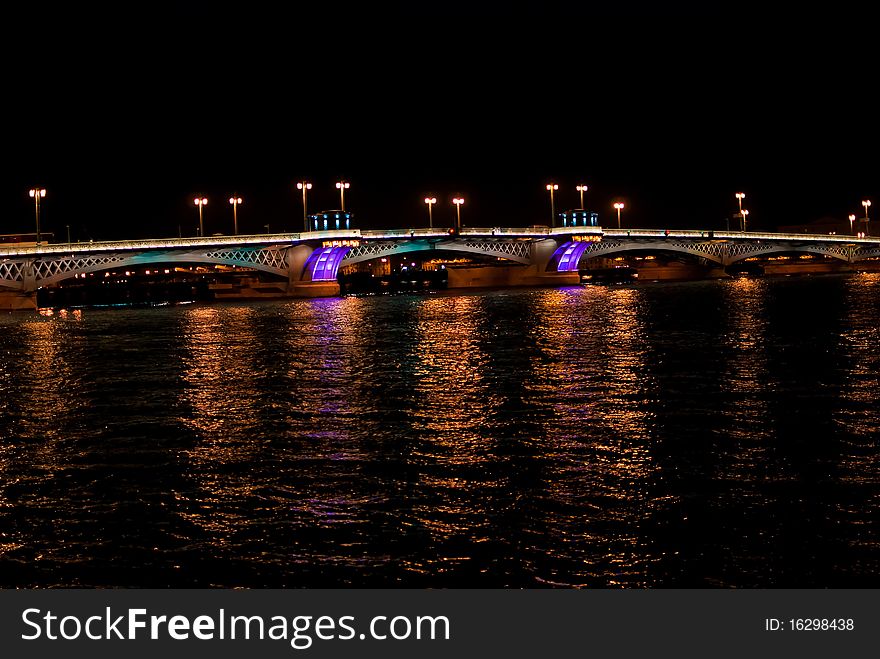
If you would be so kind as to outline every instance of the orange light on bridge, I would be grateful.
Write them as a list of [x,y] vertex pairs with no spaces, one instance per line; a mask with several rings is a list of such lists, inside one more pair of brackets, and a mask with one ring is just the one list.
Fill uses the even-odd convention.
[[199,236],[204,238],[203,217],[203,207],[208,204],[208,199],[204,197],[195,197],[194,200],[194,204],[198,207],[199,217]]
[[437,202],[436,198],[432,197],[426,197],[423,202],[427,205],[429,217],[429,228],[433,228],[432,219],[432,206]]
[[554,191],[558,190],[559,186],[556,184],[547,184],[546,187],[550,194],[551,214],[551,220],[550,224],[551,228],[555,226],[555,208]]
[[350,187],[350,183],[345,181],[336,182],[336,188],[340,190],[340,196],[341,210],[345,212],[344,197],[344,191]]
[[625,208],[624,203],[620,202],[613,203],[613,207],[617,210],[618,228],[619,230],[621,227],[621,210]]
[[40,188],[33,188],[29,190],[29,196],[34,199],[35,203],[36,234],[36,243],[39,247],[41,241],[40,218],[40,199],[45,198],[46,194],[46,189]]
[[586,191],[588,191],[588,185],[577,185],[576,188],[580,195],[580,207],[582,211],[584,208],[584,201],[583,196]]
[[234,196],[229,199],[229,203],[233,206],[234,226],[234,235],[238,235],[237,212],[237,206],[243,202],[242,197]]
[[312,183],[305,181],[301,181],[296,184],[297,189],[302,191],[302,192],[304,231],[309,231],[307,212],[307,190],[312,189]]
[[464,203],[465,199],[457,197],[452,200],[456,207],[456,216],[457,220],[456,225],[456,229],[460,230],[461,226],[460,211],[460,206]]

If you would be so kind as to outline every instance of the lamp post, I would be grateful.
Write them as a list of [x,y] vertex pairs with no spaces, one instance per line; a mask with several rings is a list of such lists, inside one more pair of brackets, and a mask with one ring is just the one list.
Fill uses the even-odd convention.
[[345,211],[344,200],[344,190],[350,188],[350,182],[341,181],[336,183],[336,188],[340,190],[341,208],[342,211]]
[[617,210],[618,228],[619,230],[621,227],[621,210],[626,206],[621,202],[613,203],[613,207]]
[[848,217],[851,227],[851,234],[854,234],[854,222],[856,218],[855,214],[850,214]]
[[302,191],[304,231],[309,231],[307,212],[307,190],[312,189],[312,184],[305,181],[296,183],[296,188]]
[[742,201],[745,197],[745,194],[741,192],[736,192],[735,196],[738,202],[738,210],[741,220],[741,225],[744,231],[744,225],[745,221],[742,214],[743,212],[742,205]]
[[551,221],[550,226],[553,227],[555,226],[555,208],[554,191],[558,190],[559,185],[555,184],[547,184],[546,188],[550,193],[551,215]]
[[204,197],[195,197],[194,200],[194,204],[198,207],[199,217],[199,236],[204,238],[203,215],[203,207],[208,204],[208,199]]
[[577,185],[576,188],[580,195],[580,207],[582,211],[584,208],[584,200],[583,195],[588,189],[588,185]]
[[747,210],[743,210],[741,211],[742,221],[742,231],[746,233],[747,223],[747,216],[749,215],[749,211]]
[[242,197],[234,196],[229,199],[229,203],[233,206],[234,228],[234,235],[238,235],[237,212],[237,206],[243,202]]
[[433,228],[432,217],[432,207],[436,202],[436,198],[432,197],[428,198],[427,197],[423,200],[427,204],[429,219],[429,228]]
[[871,200],[863,200],[861,203],[865,209],[865,215],[864,219],[865,225],[865,231],[866,235],[870,235],[869,228],[868,230],[869,224],[869,215],[868,210],[871,205]]
[[35,203],[36,234],[36,242],[39,247],[41,241],[40,218],[40,200],[46,196],[46,190],[42,188],[33,188],[29,190],[29,196],[34,199]]
[[460,211],[460,207],[464,202],[463,198],[456,197],[452,200],[456,207],[456,215],[457,219],[456,226],[456,230],[460,232],[461,226]]

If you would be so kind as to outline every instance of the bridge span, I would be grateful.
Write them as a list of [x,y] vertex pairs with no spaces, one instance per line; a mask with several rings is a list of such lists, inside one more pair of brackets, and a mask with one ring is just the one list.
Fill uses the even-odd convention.
[[610,257],[628,253],[657,252],[688,256],[705,263],[725,267],[748,258],[794,252],[822,255],[852,264],[865,259],[880,257],[880,239],[856,236],[687,230],[605,229],[598,227],[534,227],[518,228],[465,228],[457,232],[448,229],[344,230],[295,233],[74,243],[0,247],[0,308],[32,307],[35,291],[89,273],[146,265],[175,264],[236,266],[268,273],[286,279],[288,296],[324,296],[338,294],[337,273],[341,267],[368,260],[412,253],[465,254],[498,262],[526,266],[519,281],[526,285],[564,285],[578,283],[578,270],[591,258]]

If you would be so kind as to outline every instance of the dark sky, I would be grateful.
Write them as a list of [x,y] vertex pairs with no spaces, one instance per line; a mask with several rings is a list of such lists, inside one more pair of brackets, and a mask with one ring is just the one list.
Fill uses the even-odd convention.
[[337,208],[336,179],[352,181],[346,201],[362,228],[425,226],[427,219],[423,197],[437,196],[436,222],[450,223],[456,193],[468,199],[461,213],[465,224],[493,227],[546,223],[550,211],[545,183],[559,183],[559,208],[578,206],[575,184],[590,184],[587,205],[613,225],[612,201],[625,199],[624,224],[659,227],[720,227],[735,207],[734,191],[745,191],[753,229],[764,229],[859,211],[861,198],[880,198],[874,158],[879,138],[873,101],[877,55],[871,19],[837,5],[832,13],[806,13],[796,5],[773,13],[746,5],[626,2],[613,4],[547,2],[514,12],[508,3],[389,3],[242,3],[234,12],[225,3],[187,2],[48,7],[35,17],[32,7],[3,10],[4,127],[0,233],[33,230],[33,207],[26,191],[35,184],[48,188],[42,223],[60,237],[69,223],[75,239],[139,237],[193,233],[199,217],[191,199],[197,192],[209,196],[206,231],[231,231],[230,193],[246,198],[239,215],[242,230],[299,229],[301,201],[293,183],[304,177],[314,182],[310,208]]

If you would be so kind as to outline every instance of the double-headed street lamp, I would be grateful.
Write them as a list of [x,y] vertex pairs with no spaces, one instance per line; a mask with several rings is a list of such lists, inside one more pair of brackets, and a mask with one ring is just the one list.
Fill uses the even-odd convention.
[[341,181],[336,183],[336,188],[340,190],[340,207],[342,211],[345,211],[344,200],[344,190],[350,188],[350,182]]
[[588,189],[588,185],[577,185],[576,188],[580,195],[580,207],[582,211],[584,208],[584,199],[583,195]]
[[849,214],[848,218],[851,226],[851,234],[854,234],[854,222],[856,218],[855,214]]
[[749,211],[744,209],[745,210],[741,210],[742,222],[742,231],[744,232],[746,231],[747,223],[747,216],[749,215]]
[[613,203],[613,207],[617,210],[618,228],[619,230],[621,227],[621,210],[625,207],[624,203],[620,202]]
[[234,228],[234,235],[238,235],[237,210],[237,208],[243,201],[242,197],[234,196],[229,199],[229,203],[233,206]]
[[865,209],[865,215],[864,219],[865,225],[865,231],[866,235],[870,235],[868,228],[869,216],[868,210],[871,205],[871,200],[863,200],[861,203]]
[[456,230],[460,231],[461,227],[460,211],[460,207],[464,202],[463,198],[456,197],[452,200],[456,207],[456,218],[457,216]]
[[41,241],[40,218],[40,200],[46,196],[46,190],[42,188],[33,188],[29,190],[29,196],[34,199],[35,203],[36,233],[36,242],[39,247]]
[[203,217],[203,207],[208,204],[208,199],[204,197],[195,197],[194,200],[194,204],[198,207],[199,217],[199,236],[204,238]]
[[304,231],[309,231],[309,226],[307,214],[307,190],[311,190],[312,186],[311,182],[301,181],[296,184],[297,189],[302,190],[303,215],[304,227]]
[[423,199],[427,206],[429,218],[429,228],[433,228],[432,219],[432,207],[436,202],[436,198],[432,197]]
[[738,202],[738,212],[741,219],[741,224],[742,230],[744,230],[745,220],[743,214],[742,202],[745,197],[745,193],[737,192],[735,196]]
[[547,184],[546,188],[550,193],[551,215],[551,221],[550,226],[553,227],[555,226],[555,208],[554,191],[558,190],[559,186],[556,184]]

